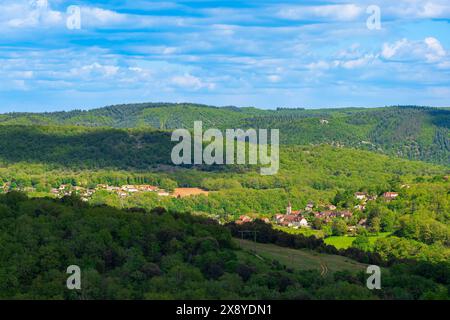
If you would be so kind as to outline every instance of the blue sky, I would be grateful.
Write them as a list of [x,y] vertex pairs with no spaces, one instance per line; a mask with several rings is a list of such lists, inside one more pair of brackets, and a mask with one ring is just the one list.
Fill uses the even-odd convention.
[[[380,106],[402,104],[450,106],[450,4],[449,0],[347,1],[274,1],[269,0],[241,1],[174,1],[126,0],[122,1],[30,0],[1,0],[0,9],[0,112],[25,111],[49,111],[99,107],[112,104],[139,102],[192,102],[220,105],[255,106],[265,108],[288,107],[307,107]],[[369,29],[366,22],[370,15],[366,10],[371,5],[378,5],[381,13],[381,30]],[[80,7],[81,29],[68,29],[68,6]]]

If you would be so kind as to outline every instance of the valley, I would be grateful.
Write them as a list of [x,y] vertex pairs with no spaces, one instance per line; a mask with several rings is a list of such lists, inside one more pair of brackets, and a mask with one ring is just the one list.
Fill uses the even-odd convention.
[[[41,114],[0,114],[0,205],[0,217],[6,229],[23,220],[25,229],[9,229],[3,239],[8,245],[1,252],[3,261],[10,261],[13,250],[25,233],[39,232],[31,243],[46,243],[32,259],[37,263],[46,257],[45,249],[55,254],[54,269],[43,269],[29,275],[34,287],[26,288],[26,275],[17,268],[5,283],[18,283],[13,293],[3,288],[4,296],[34,291],[37,296],[48,296],[39,290],[39,277],[54,273],[69,260],[90,266],[90,281],[108,278],[122,289],[124,284],[118,279],[124,270],[134,270],[137,281],[127,272],[125,278],[133,287],[130,292],[120,290],[120,296],[155,299],[219,297],[238,298],[350,298],[422,298],[442,295],[449,278],[438,276],[450,260],[450,173],[447,108],[396,107],[381,109],[344,109],[328,110],[280,109],[276,111],[232,107],[220,108],[196,105],[145,105],[111,106],[99,110]],[[207,165],[203,164],[173,165],[170,155],[174,146],[169,129],[179,126],[192,130],[188,121],[200,118],[207,127],[259,128],[276,126],[280,128],[279,173],[268,176],[260,175],[260,164]],[[387,270],[386,289],[374,295],[365,288],[364,267],[374,263]],[[423,117],[423,121],[409,128],[399,119],[410,115]],[[422,280],[421,289],[412,296],[408,287],[415,276]],[[72,254],[64,253],[67,247],[55,245],[62,239],[79,248]],[[89,297],[119,297],[107,291],[96,292],[93,287]],[[169,288],[174,280],[182,291],[176,292]],[[55,290],[56,297],[77,298]],[[96,240],[90,245],[84,240],[88,233]],[[24,255],[16,258],[15,266],[25,263]],[[46,227],[52,228],[51,237],[44,240]],[[67,214],[68,219],[64,228],[58,221]],[[406,268],[411,276],[399,281]],[[130,233],[136,233],[142,238],[131,240]],[[228,288],[226,293],[218,289],[223,283]],[[394,144],[399,139],[410,144]],[[8,270],[8,265],[0,265],[0,270]],[[244,285],[247,289],[241,292],[236,288]],[[48,220],[47,226],[41,225],[41,220]],[[211,224],[211,231],[202,229]],[[174,275],[184,273],[181,279]]]

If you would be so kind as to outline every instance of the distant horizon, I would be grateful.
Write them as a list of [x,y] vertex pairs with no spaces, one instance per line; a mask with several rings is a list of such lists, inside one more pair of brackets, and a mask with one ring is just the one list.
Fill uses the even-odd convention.
[[289,106],[276,106],[267,108],[256,106],[221,105],[217,105],[194,102],[186,102],[188,101],[180,102],[156,101],[143,101],[145,102],[140,102],[118,103],[92,107],[87,107],[83,108],[77,107],[61,109],[54,108],[52,111],[45,110],[41,111],[10,111],[0,112],[0,115],[4,115],[17,113],[30,114],[39,114],[50,113],[67,112],[82,111],[86,112],[110,107],[134,105],[151,104],[165,104],[174,105],[178,104],[197,105],[206,107],[225,108],[229,107],[240,108],[254,108],[260,110],[275,111],[278,109],[321,110],[329,110],[352,109],[377,109],[381,108],[404,107],[417,107],[428,108],[445,109],[450,108],[450,106],[440,106],[418,105],[388,105],[371,107],[373,106],[342,106],[320,107],[309,107],[297,106],[293,107]]

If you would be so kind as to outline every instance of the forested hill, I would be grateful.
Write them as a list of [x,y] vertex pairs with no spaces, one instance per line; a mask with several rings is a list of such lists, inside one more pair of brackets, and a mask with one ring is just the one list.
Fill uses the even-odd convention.
[[[344,299],[366,300],[371,299],[448,299],[449,264],[445,262],[433,263],[425,262],[408,263],[395,260],[381,261],[380,256],[353,248],[339,253],[346,254],[345,264],[337,256],[327,255],[327,260],[335,261],[341,270],[327,275],[321,274],[312,266],[303,263],[299,266],[288,268],[276,260],[271,260],[238,248],[229,230],[215,221],[205,218],[158,208],[149,211],[138,209],[121,210],[104,205],[94,206],[84,203],[74,195],[59,200],[49,199],[30,199],[17,191],[0,196],[0,269],[0,299],[54,299],[83,300],[100,299],[126,300],[133,299],[166,300],[170,299],[191,300],[217,299],[234,300],[268,300],[283,299],[294,300],[321,299],[325,300]],[[366,275],[349,256],[373,260],[377,259],[377,263],[389,266],[389,272],[383,274],[383,285],[381,290],[367,290],[366,285]],[[294,243],[299,248],[315,248],[314,257],[324,257],[319,251],[333,250],[319,239],[276,232],[268,226],[263,226],[285,243]],[[65,271],[69,265],[81,266],[83,283],[81,290],[67,290],[65,284],[68,276]]]
[[68,112],[40,113],[13,113],[0,115],[0,124],[9,125],[61,125],[122,128],[150,128],[168,130],[176,128],[192,128],[194,121],[203,121],[204,127],[231,128],[258,128],[281,129],[281,143],[296,144],[316,144],[325,143],[334,145],[356,147],[411,159],[446,164],[450,164],[450,108],[434,108],[411,106],[401,106],[369,109],[359,108],[335,109],[291,109],[263,110],[255,108],[220,107],[192,104],[145,103],[112,106],[86,111],[77,110]]

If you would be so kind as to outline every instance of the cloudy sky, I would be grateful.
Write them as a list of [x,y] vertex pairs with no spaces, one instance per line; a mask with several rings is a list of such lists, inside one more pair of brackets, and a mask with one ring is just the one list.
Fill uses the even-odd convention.
[[[149,101],[194,102],[218,105],[256,106],[265,108],[288,107],[303,107],[380,106],[402,104],[450,106],[450,0],[424,0],[302,1],[275,0],[233,1],[196,0],[186,1],[130,0],[0,0],[0,112],[23,111],[48,111],[98,107],[111,104]],[[377,29],[373,16],[372,5],[379,6],[381,15],[381,28]],[[80,24],[78,29],[77,9],[80,13]]]

